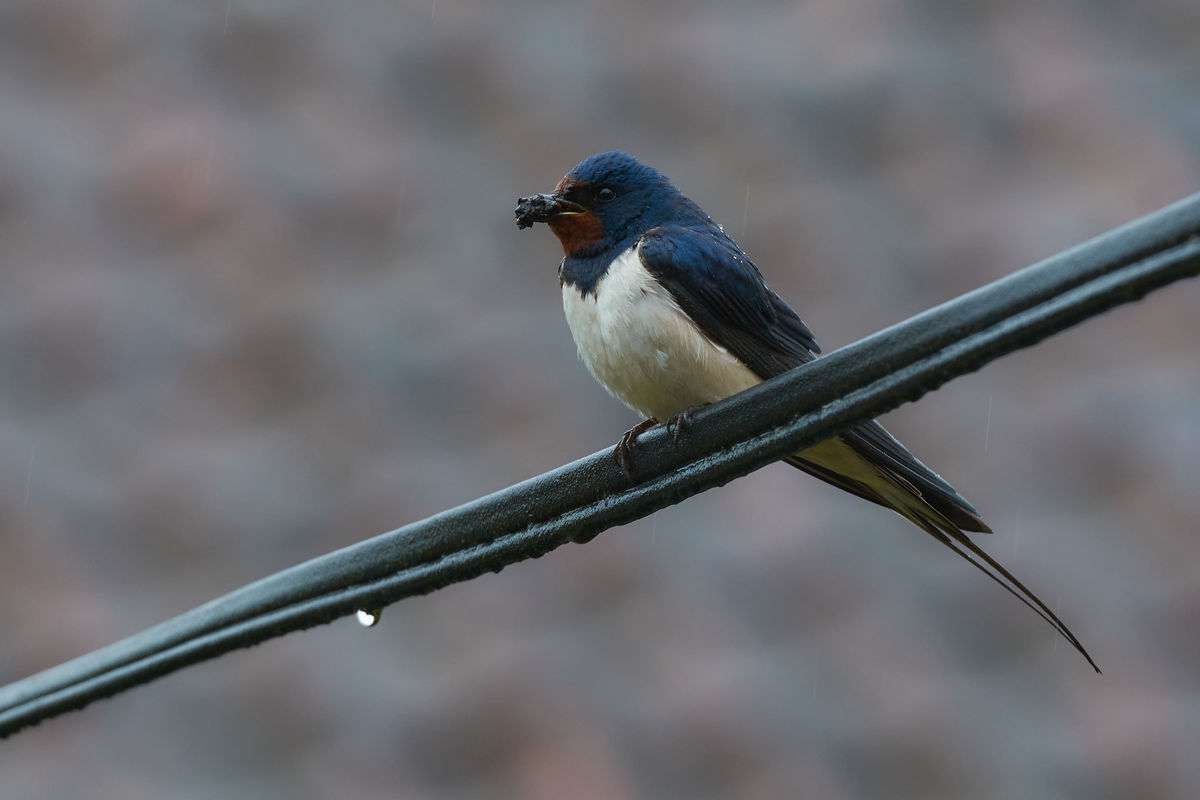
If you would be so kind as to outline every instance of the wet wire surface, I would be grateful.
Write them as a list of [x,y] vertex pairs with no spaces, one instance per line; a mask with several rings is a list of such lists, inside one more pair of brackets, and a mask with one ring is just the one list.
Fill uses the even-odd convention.
[[272,575],[123,640],[0,689],[0,737],[148,682],[189,665],[364,610],[375,619],[385,605],[544,554],[568,541],[585,542],[607,528],[631,521],[741,476],[923,395],[953,378],[1180,279],[1200,275],[1200,193],[925,312],[697,413],[687,435],[677,446],[660,426],[639,439],[632,486],[605,450],[490,495]]

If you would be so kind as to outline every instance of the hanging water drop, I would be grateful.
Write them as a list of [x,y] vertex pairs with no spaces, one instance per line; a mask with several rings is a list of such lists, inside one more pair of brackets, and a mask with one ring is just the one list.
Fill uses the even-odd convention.
[[382,612],[381,608],[373,609],[360,609],[356,611],[356,618],[360,625],[368,628],[373,627],[379,622]]

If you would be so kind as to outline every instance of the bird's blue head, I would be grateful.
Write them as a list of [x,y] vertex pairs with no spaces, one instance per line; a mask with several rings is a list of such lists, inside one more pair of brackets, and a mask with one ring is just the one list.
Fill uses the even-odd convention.
[[553,192],[520,199],[516,210],[518,226],[524,228],[545,221],[559,239],[568,257],[595,257],[614,247],[624,247],[644,231],[671,219],[680,213],[688,202],[664,175],[622,151],[611,151],[590,156],[578,164],[560,180]]

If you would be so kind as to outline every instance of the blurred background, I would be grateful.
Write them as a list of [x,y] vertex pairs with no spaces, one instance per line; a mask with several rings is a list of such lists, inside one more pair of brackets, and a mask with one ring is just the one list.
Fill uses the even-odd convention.
[[[588,153],[621,147],[661,169],[731,232],[831,350],[1200,189],[1200,6],[1191,0],[1121,3],[927,0],[726,3],[351,2],[7,0],[0,12],[0,679],[7,683],[126,636],[276,570],[447,508],[610,445],[636,419],[595,385],[578,362],[560,308],[557,241],[543,228],[518,233],[511,213],[517,196],[546,190]],[[890,428],[979,508],[998,533],[981,543],[1059,611],[1106,670],[1101,677],[1025,607],[900,518],[779,465],[580,545],[390,608],[374,630],[346,620],[206,663],[0,742],[3,797],[252,798],[1194,797],[1200,784],[1200,499],[1199,284],[1182,283],[990,366],[886,417]]]

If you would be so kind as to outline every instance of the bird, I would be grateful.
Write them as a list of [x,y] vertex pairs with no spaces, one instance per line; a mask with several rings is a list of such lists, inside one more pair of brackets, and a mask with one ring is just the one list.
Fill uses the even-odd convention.
[[[660,172],[621,150],[589,155],[567,173],[550,192],[519,198],[515,213],[519,230],[544,222],[556,236],[565,252],[558,270],[566,319],[584,366],[611,395],[645,419],[623,436],[612,454],[630,479],[629,463],[637,437],[653,425],[664,423],[676,438],[687,426],[691,411],[730,396],[819,357],[820,349],[811,330],[782,298],[768,286],[757,266],[725,230]],[[782,460],[842,490],[897,512],[983,572],[1043,618],[1099,672],[1099,667],[1075,635],[1037,595],[969,538],[968,533],[992,533],[976,509],[945,480],[915,457],[877,421],[869,421]]]

